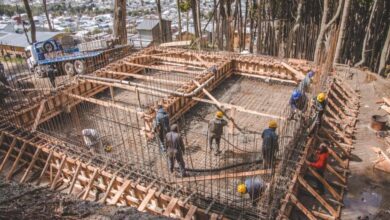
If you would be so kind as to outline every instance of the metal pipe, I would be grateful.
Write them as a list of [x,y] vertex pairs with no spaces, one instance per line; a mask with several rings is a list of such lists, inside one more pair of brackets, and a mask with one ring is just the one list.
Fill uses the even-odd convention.
[[127,80],[123,80],[107,78],[94,76],[84,75],[77,75],[78,80],[79,79],[87,79],[98,80],[104,82],[117,83],[127,85],[136,86],[136,87],[148,89],[157,91],[183,97],[191,97],[195,95],[203,89],[209,82],[215,78],[215,76],[211,77],[190,93],[178,92],[178,91],[161,88],[157,88],[152,86],[132,82]]

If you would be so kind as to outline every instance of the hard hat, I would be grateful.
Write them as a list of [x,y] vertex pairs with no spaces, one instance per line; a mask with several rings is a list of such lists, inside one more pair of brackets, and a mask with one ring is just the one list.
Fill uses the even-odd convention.
[[269,128],[277,128],[277,122],[273,120],[272,119],[269,123]]
[[107,152],[111,152],[112,150],[112,146],[111,145],[107,145],[105,148],[106,153]]
[[222,111],[218,111],[216,114],[217,119],[218,118],[222,118],[223,116],[223,112]]
[[319,93],[317,96],[317,101],[319,102],[323,102],[324,101],[326,96],[325,93]]
[[311,78],[315,75],[315,72],[314,71],[310,71],[307,73],[310,79]]
[[238,185],[237,188],[237,192],[241,193],[242,194],[246,193],[247,189],[245,184],[243,183],[242,183]]
[[298,90],[294,90],[292,94],[293,101],[294,100],[298,100],[301,96],[301,92]]

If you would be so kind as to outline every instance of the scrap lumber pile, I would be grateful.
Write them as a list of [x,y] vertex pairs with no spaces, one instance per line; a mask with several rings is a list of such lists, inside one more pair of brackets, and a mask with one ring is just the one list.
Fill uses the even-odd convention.
[[381,104],[380,108],[389,114],[390,114],[390,97],[383,97],[383,99],[382,97],[383,101],[381,100],[380,102]]

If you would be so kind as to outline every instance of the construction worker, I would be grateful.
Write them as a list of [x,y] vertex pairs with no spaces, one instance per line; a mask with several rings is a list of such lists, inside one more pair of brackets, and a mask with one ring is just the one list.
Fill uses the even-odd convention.
[[51,84],[54,89],[56,86],[55,82],[55,78],[57,71],[53,65],[50,65],[47,72],[48,77]]
[[213,140],[215,140],[217,146],[215,150],[215,154],[216,156],[220,154],[221,153],[220,148],[220,142],[223,132],[223,127],[227,125],[228,124],[226,120],[223,119],[223,112],[219,111],[216,113],[216,117],[209,122],[208,131],[208,144],[212,151],[214,150],[213,145]]
[[[317,149],[316,154],[316,158],[314,162],[308,162],[309,166],[314,168],[321,177],[324,177],[324,173],[326,169],[327,164],[327,160],[329,156],[328,149],[326,145],[327,144],[321,144],[319,148]],[[321,181],[316,178],[315,177],[316,181],[317,188],[320,194],[323,194],[324,192],[324,187]]]
[[276,158],[276,154],[279,148],[278,141],[278,136],[276,133],[277,126],[277,122],[273,120],[272,119],[269,123],[268,128],[264,130],[262,134],[262,138],[263,140],[262,145],[263,163],[264,169],[268,169],[270,168],[272,169]]
[[169,116],[167,112],[164,109],[162,105],[158,105],[158,108],[155,120],[155,129],[154,127],[155,132],[157,132],[160,148],[161,151],[165,153],[166,149],[164,145],[165,141],[165,137],[167,133],[168,133],[170,129],[169,122]]
[[310,85],[311,81],[315,74],[316,73],[312,70],[308,72],[304,78],[299,84],[298,86],[298,90],[302,93],[308,92],[307,91]]
[[83,129],[82,132],[83,137],[85,145],[87,146],[89,150],[93,152],[97,151],[102,147],[102,143],[100,135],[98,131],[94,129]]
[[304,93],[303,94],[297,89],[295,89],[292,94],[290,98],[289,103],[291,108],[290,115],[288,118],[290,120],[294,119],[294,116],[300,112],[302,112],[305,110],[306,104],[306,97]]
[[237,187],[237,192],[238,192],[242,195],[248,193],[251,200],[253,206],[256,206],[260,198],[262,193],[265,189],[266,185],[263,180],[259,177],[250,177],[252,178],[247,178],[244,183],[239,184]]
[[175,161],[178,163],[180,171],[182,177],[186,176],[185,169],[185,163],[183,157],[184,152],[185,154],[185,147],[182,139],[179,133],[178,132],[178,127],[176,124],[172,124],[170,132],[169,131],[166,135],[166,142],[168,161],[169,168],[171,173],[173,173],[174,169]]
[[315,111],[315,122],[314,120],[315,125],[314,130],[315,134],[317,134],[321,126],[321,121],[326,105],[326,97],[325,93],[320,92],[317,96],[313,101],[314,105],[313,104]]

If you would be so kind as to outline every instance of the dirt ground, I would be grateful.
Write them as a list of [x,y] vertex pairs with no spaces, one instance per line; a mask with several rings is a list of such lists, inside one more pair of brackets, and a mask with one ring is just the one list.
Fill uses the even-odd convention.
[[128,207],[120,207],[103,205],[95,202],[85,201],[78,200],[72,196],[63,194],[47,189],[49,188],[36,187],[24,184],[23,185],[7,182],[0,176],[0,219],[8,220],[11,219],[43,219],[69,219],[104,220],[135,219],[143,220],[150,219],[157,220],[170,219],[170,218],[159,216],[155,216],[149,213],[138,212],[136,208]]
[[390,219],[390,192],[389,188],[390,182],[390,173],[387,173],[373,169],[373,161],[377,159],[377,154],[370,148],[379,147],[385,152],[389,146],[386,145],[383,139],[376,137],[375,131],[370,128],[371,116],[376,114],[381,115],[385,115],[386,111],[379,110],[379,106],[376,102],[382,98],[390,96],[390,80],[378,79],[374,81],[369,81],[364,72],[356,72],[349,82],[354,88],[360,91],[361,97],[361,104],[354,144],[355,149],[352,151],[353,159],[350,163],[350,175],[348,181],[348,191],[344,200],[345,206],[343,210],[341,219],[345,220],[364,219]]

